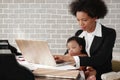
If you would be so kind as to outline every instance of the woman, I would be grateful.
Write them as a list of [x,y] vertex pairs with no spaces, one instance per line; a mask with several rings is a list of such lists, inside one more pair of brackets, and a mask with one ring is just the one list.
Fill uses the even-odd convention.
[[112,57],[112,53],[116,37],[116,33],[114,29],[108,28],[101,24],[97,22],[97,19],[104,18],[104,17],[107,13],[107,8],[105,4],[102,0],[75,0],[70,4],[70,8],[71,12],[77,19],[81,29],[76,32],[75,35],[76,36],[84,38],[86,43],[86,49],[88,56],[83,57],[77,56],[64,56],[56,55],[55,57],[56,61],[67,61],[75,63],[78,66],[91,66],[97,71],[96,78],[97,76],[97,80],[101,80],[101,74],[111,71],[112,71],[112,62],[111,64]]

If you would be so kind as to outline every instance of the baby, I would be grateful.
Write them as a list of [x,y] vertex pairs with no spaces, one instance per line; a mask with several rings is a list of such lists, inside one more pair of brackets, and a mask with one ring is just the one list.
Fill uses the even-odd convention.
[[[67,41],[67,45],[66,43],[67,49],[67,53],[66,51],[65,55],[74,56],[79,56],[83,57],[87,56],[87,54],[85,48],[85,40],[82,38],[78,38],[80,37],[72,36],[74,37],[70,37]],[[86,75],[87,80],[96,80],[96,76],[95,78],[96,72],[92,67],[88,66],[87,67],[85,66],[80,66],[79,70],[83,70],[85,73],[85,77]]]

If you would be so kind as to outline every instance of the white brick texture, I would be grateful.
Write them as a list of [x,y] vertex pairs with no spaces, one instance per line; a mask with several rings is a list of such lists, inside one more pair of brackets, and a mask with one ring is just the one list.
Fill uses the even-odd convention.
[[[72,0],[0,0],[0,39],[8,39],[11,44],[16,47],[17,47],[16,42],[15,44],[15,39],[23,39],[40,40],[44,40],[48,41],[49,45],[50,48],[52,53],[58,53],[62,54],[65,52],[66,48],[66,41],[68,38],[68,37],[72,36],[79,27],[75,17],[70,14],[69,12],[68,5]],[[105,19],[99,21],[102,23],[107,26],[115,29],[117,33],[117,37],[114,49],[114,51],[119,52],[120,52],[120,0],[104,0],[108,6],[109,12],[105,18]]]

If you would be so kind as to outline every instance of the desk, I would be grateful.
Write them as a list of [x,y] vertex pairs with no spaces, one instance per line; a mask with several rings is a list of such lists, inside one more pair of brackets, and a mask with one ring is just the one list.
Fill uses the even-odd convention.
[[44,77],[35,77],[35,80],[81,80],[80,77],[80,76],[76,79],[70,79],[60,78],[56,78]]
[[[80,78],[83,78],[82,80],[84,79],[84,72],[83,71],[78,71],[78,70],[76,71],[75,70],[73,71],[71,70],[71,71],[65,71],[64,72],[62,71],[62,74],[61,71],[54,71],[54,70],[51,71],[51,70],[50,70],[49,69],[46,71],[46,70],[41,70],[41,69],[39,69],[33,72],[36,76],[35,76],[35,80],[81,80]],[[51,77],[49,76],[48,78],[47,75],[51,75],[53,73],[54,76],[53,77],[52,76]],[[47,72],[49,73],[46,75],[46,78],[44,74]],[[43,76],[39,76],[39,74],[41,74],[42,75],[43,74]],[[61,75],[62,77],[64,76],[64,78],[59,77]],[[66,79],[65,76],[68,76]],[[59,76],[57,76],[57,73]],[[77,79],[75,79],[77,77]],[[68,78],[68,77],[70,77]],[[44,71],[45,71],[45,72]],[[41,73],[40,73],[41,72]],[[67,74],[67,75],[66,75]],[[37,76],[38,75],[38,76]],[[56,76],[55,75],[56,75]],[[63,75],[63,76],[62,75]],[[78,75],[78,76],[77,76]],[[44,77],[43,76],[44,76]]]

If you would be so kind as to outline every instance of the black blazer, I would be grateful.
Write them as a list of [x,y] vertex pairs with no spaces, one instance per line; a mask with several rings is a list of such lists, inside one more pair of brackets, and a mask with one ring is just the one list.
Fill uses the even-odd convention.
[[[112,57],[112,53],[116,37],[116,33],[114,29],[108,28],[102,25],[102,37],[99,37],[95,36],[92,43],[90,50],[90,56],[92,57],[80,57],[80,65],[83,66],[92,66],[95,70],[96,68],[97,74],[99,77],[100,79],[101,74],[107,72],[112,71],[112,62],[111,64]],[[82,30],[78,30],[75,34],[75,36],[79,36],[83,31]]]

